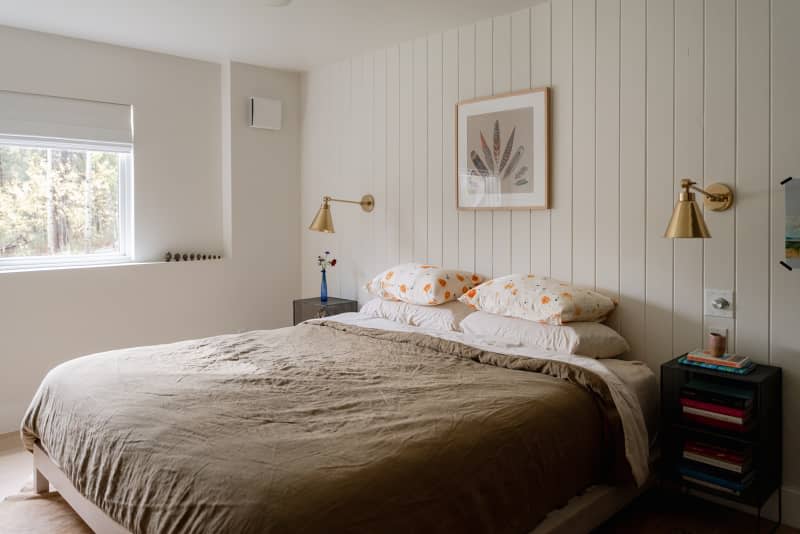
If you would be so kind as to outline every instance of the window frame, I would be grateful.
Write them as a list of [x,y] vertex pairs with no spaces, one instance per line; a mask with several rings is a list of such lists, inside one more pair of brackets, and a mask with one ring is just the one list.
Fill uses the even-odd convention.
[[71,255],[0,257],[0,273],[12,271],[57,269],[61,268],[98,266],[129,263],[133,262],[133,196],[134,150],[133,143],[126,143],[10,135],[0,134],[0,146],[12,146],[26,148],[46,148],[58,150],[105,152],[123,153],[128,155],[128,171],[120,173],[118,208],[119,242],[119,252]]

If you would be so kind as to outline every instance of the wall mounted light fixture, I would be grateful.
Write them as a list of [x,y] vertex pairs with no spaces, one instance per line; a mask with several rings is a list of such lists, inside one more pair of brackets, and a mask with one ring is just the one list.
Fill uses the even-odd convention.
[[696,182],[689,179],[682,179],[681,184],[682,189],[667,228],[663,237],[668,238],[710,238],[711,236],[700,210],[695,200],[694,190],[704,195],[704,206],[712,211],[725,211],[733,205],[734,199],[733,190],[727,185],[720,183],[711,184],[705,190],[695,186]]
[[332,202],[340,202],[360,205],[364,212],[369,212],[373,211],[375,204],[375,199],[371,194],[367,194],[362,197],[360,201],[338,199],[327,196],[323,196],[323,202],[309,227],[310,230],[328,233],[335,233],[329,203]]

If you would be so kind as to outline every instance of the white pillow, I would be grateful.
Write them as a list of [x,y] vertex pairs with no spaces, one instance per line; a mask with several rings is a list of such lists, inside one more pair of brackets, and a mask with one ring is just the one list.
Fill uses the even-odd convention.
[[618,333],[606,325],[595,322],[575,322],[560,326],[539,323],[523,319],[508,317],[477,311],[466,317],[459,326],[464,333],[483,336],[492,336],[524,345],[567,354],[574,354],[596,358],[611,358],[627,352],[630,348],[626,340]]
[[360,312],[369,316],[382,318],[403,324],[444,331],[458,331],[460,323],[465,317],[474,312],[471,308],[457,301],[450,302],[436,306],[430,306],[411,304],[399,301],[391,301],[375,298],[364,305]]

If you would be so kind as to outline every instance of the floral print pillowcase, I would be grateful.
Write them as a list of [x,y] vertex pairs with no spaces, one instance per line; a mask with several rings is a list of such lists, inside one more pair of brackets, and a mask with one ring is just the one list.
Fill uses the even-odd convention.
[[370,293],[386,300],[396,300],[419,305],[436,305],[455,300],[478,284],[484,279],[475,274],[462,271],[445,269],[432,265],[410,263],[395,266],[380,274],[366,284],[366,288]]
[[531,275],[515,274],[490,280],[466,292],[459,300],[475,309],[494,314],[530,320],[553,325],[560,325],[571,322],[602,321],[615,309],[615,303],[610,298],[588,289],[582,289],[550,278]]

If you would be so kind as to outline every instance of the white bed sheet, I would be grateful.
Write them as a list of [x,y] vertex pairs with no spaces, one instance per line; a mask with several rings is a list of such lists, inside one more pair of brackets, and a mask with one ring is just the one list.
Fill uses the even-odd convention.
[[345,313],[328,318],[309,321],[314,322],[329,320],[356,326],[393,331],[417,332],[462,343],[483,350],[513,355],[559,360],[582,367],[601,377],[608,386],[620,416],[624,434],[626,457],[630,464],[633,475],[638,485],[645,484],[649,474],[649,434],[654,431],[657,420],[657,404],[656,381],[652,372],[640,362],[611,359],[597,360],[582,356],[557,353],[506,341],[501,339],[467,334],[462,332],[434,330],[411,326],[380,318],[371,317],[358,313]]

